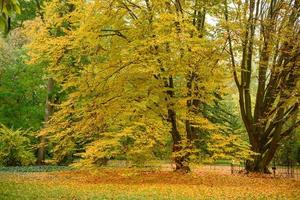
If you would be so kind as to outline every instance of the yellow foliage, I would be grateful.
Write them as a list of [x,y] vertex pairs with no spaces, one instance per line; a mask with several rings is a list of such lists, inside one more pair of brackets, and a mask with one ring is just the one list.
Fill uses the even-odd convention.
[[[186,138],[184,121],[190,118],[194,126],[207,130],[217,129],[208,120],[200,116],[192,115],[190,110],[185,103],[188,98],[209,104],[214,100],[214,92],[221,92],[224,87],[224,80],[222,76],[227,73],[219,62],[222,57],[222,49],[223,39],[211,39],[207,37],[199,37],[200,33],[192,23],[192,17],[187,15],[178,15],[174,6],[169,6],[163,1],[152,1],[150,9],[143,1],[135,1],[131,4],[126,1],[101,0],[89,2],[78,0],[65,1],[55,0],[46,3],[44,21],[37,19],[27,24],[26,30],[31,39],[29,47],[32,62],[48,62],[48,73],[67,95],[66,100],[59,105],[56,112],[43,132],[51,137],[55,144],[62,143],[66,145],[57,145],[54,150],[58,155],[68,151],[67,147],[74,148],[76,142],[85,147],[85,151],[80,154],[83,158],[89,158],[91,162],[95,158],[109,158],[126,153],[131,154],[145,152],[151,152],[156,145],[164,144],[169,136],[170,126],[167,115],[169,107],[172,103],[178,117],[177,121],[182,136]],[[174,91],[176,95],[172,97],[168,96],[166,91],[171,89],[165,87],[165,81],[170,76],[174,77]],[[198,76],[192,83],[191,90],[186,87],[190,73],[194,73]],[[133,140],[132,144],[121,144],[124,138]],[[191,9],[192,5],[185,3],[186,9]],[[63,141],[69,141],[67,146]]]

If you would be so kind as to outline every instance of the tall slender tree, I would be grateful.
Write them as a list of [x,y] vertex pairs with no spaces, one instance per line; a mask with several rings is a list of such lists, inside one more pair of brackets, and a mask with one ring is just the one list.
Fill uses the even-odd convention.
[[[248,161],[245,168],[249,171],[264,172],[268,172],[268,166],[272,159],[281,141],[300,125],[299,117],[296,117],[297,121],[293,125],[289,126],[287,122],[296,115],[299,107],[300,47],[300,25],[299,21],[300,11],[300,0],[285,0],[279,1],[275,0],[267,1],[256,0],[242,1],[234,1],[224,0],[224,27],[226,31],[228,43],[228,50],[234,79],[238,89],[240,110],[243,121],[248,134],[252,150],[257,153],[253,161]],[[253,97],[253,90],[257,90]]]

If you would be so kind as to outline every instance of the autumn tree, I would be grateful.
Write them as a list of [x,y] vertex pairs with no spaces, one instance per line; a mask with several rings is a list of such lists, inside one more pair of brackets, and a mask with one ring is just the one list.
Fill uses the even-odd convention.
[[289,122],[296,114],[299,107],[299,79],[300,53],[299,33],[300,29],[299,18],[300,0],[287,0],[279,1],[275,0],[265,1],[258,0],[240,1],[224,0],[223,25],[228,43],[228,56],[229,54],[234,79],[238,89],[240,110],[243,121],[249,137],[252,151],[257,153],[253,161],[248,161],[245,168],[249,171],[262,172],[268,172],[268,166],[281,142],[286,137],[295,129],[300,125],[299,117],[296,117],[297,121],[291,125]]
[[196,138],[195,132],[200,129],[216,132],[218,128],[199,112],[199,105],[211,103],[215,97],[214,92],[220,92],[223,86],[222,76],[225,72],[219,63],[222,58],[222,52],[225,42],[222,37],[217,37],[218,33],[205,26],[205,17],[210,7],[214,6],[214,2],[198,1],[159,1],[155,0],[117,1],[97,1],[93,2],[75,1],[54,1],[46,3],[44,20],[38,19],[27,25],[32,42],[29,47],[31,51],[32,63],[47,62],[49,73],[67,95],[63,102],[57,106],[58,110],[50,120],[47,126],[42,132],[48,136],[54,144],[55,159],[60,160],[77,152],[83,157],[81,164],[87,165],[104,163],[108,159],[123,155],[141,155],[152,154],[153,149],[165,144],[166,137],[172,137],[174,160],[177,171],[188,171],[189,156],[194,151],[193,142]]

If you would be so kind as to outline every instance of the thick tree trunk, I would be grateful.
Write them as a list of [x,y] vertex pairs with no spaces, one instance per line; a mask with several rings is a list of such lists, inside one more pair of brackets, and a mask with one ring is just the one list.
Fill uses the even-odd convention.
[[174,156],[175,167],[175,171],[185,173],[190,172],[189,164],[187,158],[188,157],[184,154],[182,154],[182,150],[183,152],[184,150],[181,144],[181,136],[178,130],[176,118],[176,112],[172,109],[168,109],[168,114],[169,120],[172,126],[171,133],[173,141],[173,145],[172,152]]
[[268,167],[275,154],[276,151],[279,146],[280,145],[275,145],[277,146],[273,146],[270,148],[265,152],[255,152],[260,154],[256,156],[255,155],[254,160],[250,160],[246,162],[246,166],[245,167],[246,171],[250,172],[267,173],[271,173]]
[[[279,146],[279,141],[278,143],[276,137],[273,137],[271,141],[269,140],[265,140],[262,136],[266,133],[259,133],[261,134],[256,134],[255,138],[254,136],[250,142],[251,146],[251,150],[258,154],[253,156],[253,160],[250,160],[246,162],[246,166],[245,167],[248,172],[269,173],[271,172],[268,168],[268,167],[274,156]],[[253,135],[255,134],[250,134]]]
[[261,152],[253,150],[255,153],[259,153],[259,155],[255,155],[253,159],[254,160],[250,160],[246,161],[246,165],[245,168],[247,172],[267,173],[270,173],[270,169],[269,171],[268,166],[269,165],[274,155],[268,154],[263,154],[263,152]]
[[[54,81],[51,77],[48,81],[47,86],[47,97],[46,101],[45,110],[44,123],[47,123],[54,111],[53,100],[52,93],[53,95],[54,85]],[[36,163],[37,165],[41,165],[44,164],[46,151],[46,137],[43,135],[39,137],[39,143],[37,159]]]
[[[172,153],[173,153],[175,165],[175,171],[178,172],[186,173],[190,171],[188,164],[187,156],[184,154],[182,154],[183,148],[182,143],[181,145],[182,139],[178,129],[177,122],[176,112],[173,107],[174,107],[173,103],[171,101],[168,106],[168,120],[171,124],[171,128],[172,127],[170,132],[172,137],[173,143]],[[174,97],[174,93],[173,88],[174,90],[174,84],[172,76],[171,75],[167,81],[166,79],[165,86],[171,89],[167,91],[168,98],[172,98]]]
[[[174,156],[175,168],[175,172],[186,173],[190,172],[191,171],[189,165],[188,161],[186,157],[187,156],[180,156],[176,155]],[[175,154],[180,153],[178,152],[182,151],[182,148],[181,147],[175,144],[173,144],[173,153]]]
[[259,159],[258,161],[254,160],[255,161],[247,161],[246,164],[245,168],[247,172],[251,172],[266,173],[270,173],[270,170],[268,169],[268,165],[267,163],[259,162]]

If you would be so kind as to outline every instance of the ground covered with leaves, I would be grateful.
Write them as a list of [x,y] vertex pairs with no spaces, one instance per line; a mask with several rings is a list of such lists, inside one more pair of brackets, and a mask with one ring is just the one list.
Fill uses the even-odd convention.
[[102,170],[90,171],[66,170],[61,171],[33,172],[24,172],[4,171],[0,172],[0,199],[6,200],[23,199],[70,199],[74,200],[97,199],[196,199],[298,199],[300,196],[300,181],[288,179],[265,177],[242,175],[232,175],[215,172],[204,171],[194,172],[186,175],[169,172],[129,169],[100,169]]

